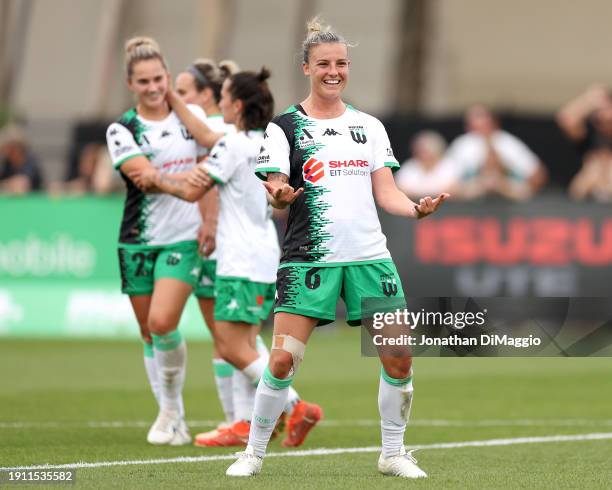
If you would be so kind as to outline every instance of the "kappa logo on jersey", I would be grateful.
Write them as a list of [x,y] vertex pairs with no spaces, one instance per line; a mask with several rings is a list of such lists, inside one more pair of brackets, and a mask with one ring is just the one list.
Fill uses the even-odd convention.
[[132,151],[133,148],[130,146],[125,146],[121,147],[121,142],[115,139],[114,144],[118,147],[113,151],[113,155],[116,159],[117,158],[126,153]]
[[165,130],[163,130],[161,134],[160,138],[164,138],[169,136],[172,134],[169,131]]
[[349,130],[352,138],[356,143],[361,144],[365,144],[367,141],[367,139],[363,126],[349,126]]
[[316,158],[311,158],[304,164],[303,168],[303,172],[304,180],[310,182],[314,184],[319,180],[325,175],[324,170],[324,163],[315,159]]
[[181,126],[181,133],[184,139],[187,140],[193,140],[194,138],[188,130],[183,126]]
[[386,149],[386,153],[388,157],[394,157],[394,156],[392,148],[389,147]]
[[398,292],[398,288],[396,280],[394,274],[384,274],[380,276],[380,278],[382,291],[384,295],[388,297],[392,296],[396,296]]
[[118,132],[114,127],[110,132],[109,135],[111,136],[115,136]]
[[342,134],[338,132],[331,128],[327,128],[323,134],[323,136],[333,136],[340,135]]
[[297,144],[298,148],[302,149],[310,147],[315,146],[316,144],[312,135],[311,134],[306,128],[302,128],[302,134],[298,139]]

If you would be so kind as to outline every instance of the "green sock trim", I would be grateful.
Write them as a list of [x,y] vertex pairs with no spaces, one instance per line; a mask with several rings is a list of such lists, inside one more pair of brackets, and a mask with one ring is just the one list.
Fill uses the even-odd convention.
[[384,380],[389,384],[393,386],[402,386],[407,385],[407,384],[412,382],[412,380],[413,376],[411,375],[406,378],[400,379],[396,379],[389,376],[384,369],[385,368],[381,366],[381,375]]
[[280,379],[273,376],[270,372],[268,367],[266,367],[262,377],[263,380],[269,388],[276,390],[284,389],[290,386],[293,380],[293,376],[289,377],[285,379]]
[[221,378],[228,377],[232,376],[235,370],[235,367],[229,363],[223,360],[213,359],[213,365],[214,375]]
[[169,351],[178,348],[182,341],[182,336],[177,329],[165,335],[158,335],[152,334],[154,348],[161,351]]
[[154,356],[154,351],[152,342],[151,344],[150,344],[146,342],[143,343],[144,351],[144,357],[149,358],[153,358]]

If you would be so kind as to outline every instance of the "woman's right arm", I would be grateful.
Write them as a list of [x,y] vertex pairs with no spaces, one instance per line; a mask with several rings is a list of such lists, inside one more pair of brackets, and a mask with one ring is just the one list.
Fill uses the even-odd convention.
[[224,137],[224,133],[216,132],[212,130],[209,126],[195,115],[172,89],[169,89],[167,95],[168,102],[183,123],[199,144],[207,148],[212,148],[220,138]]
[[199,177],[200,185],[194,185],[190,176],[193,172],[206,173],[204,169],[197,167],[191,171],[174,174],[162,174],[152,166],[146,157],[142,156],[137,156],[127,161],[121,165],[121,171],[139,188],[146,193],[164,193],[172,195],[186,201],[195,202],[202,198],[207,191],[212,187],[213,181],[204,175]]
[[267,174],[267,181],[264,181],[263,184],[268,192],[267,197],[271,206],[277,209],[284,209],[295,201],[304,190],[303,187],[296,190],[288,184],[288,176],[282,173],[276,172]]

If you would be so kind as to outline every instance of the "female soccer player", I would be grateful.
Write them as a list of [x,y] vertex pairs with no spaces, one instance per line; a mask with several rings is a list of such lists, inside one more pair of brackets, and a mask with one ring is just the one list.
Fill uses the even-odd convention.
[[[268,126],[256,169],[257,175],[263,178],[272,206],[279,208],[291,206],[277,281],[273,345],[269,364],[257,389],[253,418],[247,448],[227,470],[227,476],[251,476],[260,472],[267,444],[276,420],[282,410],[287,390],[304,355],[305,346],[315,326],[334,320],[338,296],[346,302],[349,323],[361,323],[361,299],[367,297],[381,298],[379,302],[393,307],[403,295],[401,282],[386,246],[377,215],[375,202],[389,213],[419,219],[431,213],[449,196],[445,193],[434,199],[426,196],[417,206],[395,186],[391,170],[400,166],[393,155],[386,132],[380,121],[344,103],[341,96],[349,77],[348,43],[332,30],[324,29],[315,19],[308,24],[308,35],[303,44],[303,71],[310,79],[310,93],[306,99],[274,119]],[[377,467],[383,474],[414,478],[427,476],[403,447],[403,437],[412,399],[411,357],[381,356],[382,366],[379,393],[383,450]]]
[[[219,398],[225,415],[226,424],[221,424],[220,428],[234,422],[233,385],[234,367],[221,358],[218,351],[214,320],[214,286],[216,274],[216,235],[218,216],[218,191],[214,188],[199,201],[203,221],[199,234],[202,258],[200,275],[194,293],[197,298],[202,315],[213,339],[213,370]],[[218,105],[221,97],[221,88],[224,79],[239,70],[233,61],[223,61],[218,66],[209,59],[197,59],[176,77],[175,84],[177,95],[187,104],[195,104],[203,108],[207,116],[206,123],[213,131],[225,134],[235,132],[235,126],[225,123]],[[201,438],[212,433],[197,434],[195,440],[196,446]]]
[[[264,68],[259,73],[240,72],[225,80],[222,87],[220,106],[225,122],[235,124],[238,133],[222,135],[196,119],[173,94],[169,94],[169,100],[196,139],[206,146],[214,145],[205,163],[193,171],[188,179],[170,179],[153,169],[141,173],[136,179],[143,188],[169,193],[186,200],[196,201],[216,183],[219,187],[220,202],[214,314],[217,348],[222,357],[238,369],[240,376],[234,377],[234,396],[235,422],[230,426],[200,438],[197,445],[216,446],[245,445],[249,432],[256,386],[263,374],[269,356],[258,353],[254,335],[258,332],[260,321],[266,318],[272,306],[274,295],[274,285],[279,256],[278,241],[265,191],[254,175],[255,163],[263,141],[263,129],[272,118],[273,100],[266,81],[270,73]],[[298,446],[321,417],[321,409],[317,405],[300,400],[294,389],[290,391],[283,401],[283,409],[291,413],[288,423],[288,434],[282,445],[287,446]]]
[[[123,292],[129,296],[144,341],[145,365],[151,386],[160,408],[159,414],[146,438],[150,444],[182,445],[190,442],[191,438],[185,424],[182,397],[186,360],[186,346],[177,328],[184,306],[196,283],[200,270],[197,242],[197,235],[201,220],[197,204],[188,203],[169,195],[145,194],[135,186],[129,175],[153,167],[170,180],[196,166],[198,157],[205,153],[171,110],[166,100],[169,78],[165,61],[156,42],[150,38],[138,37],[126,42],[126,66],[128,87],[136,97],[136,107],[126,112],[107,129],[107,143],[114,167],[119,171],[126,184],[127,192],[118,248]],[[204,113],[197,106],[188,106],[198,118],[204,119]]]

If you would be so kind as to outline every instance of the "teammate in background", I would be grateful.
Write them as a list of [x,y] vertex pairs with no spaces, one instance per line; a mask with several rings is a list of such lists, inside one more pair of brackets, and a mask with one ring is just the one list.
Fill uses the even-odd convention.
[[[258,73],[242,71],[224,80],[219,106],[227,123],[235,124],[238,132],[226,135],[214,131],[195,117],[175,94],[169,93],[169,101],[196,139],[207,148],[214,145],[206,162],[192,171],[188,179],[172,180],[151,168],[134,177],[142,188],[169,193],[189,201],[199,200],[215,183],[219,188],[219,225],[217,233],[217,270],[214,312],[216,346],[221,356],[238,370],[233,379],[235,422],[230,426],[198,438],[198,445],[213,446],[246,445],[250,428],[256,387],[264,372],[268,359],[267,350],[257,351],[255,336],[259,331],[260,321],[268,316],[274,299],[274,285],[279,256],[278,241],[265,191],[254,174],[255,165],[264,137],[263,129],[269,122],[273,113],[273,98],[266,81],[270,74],[265,68]],[[283,410],[291,414],[288,424],[288,433],[282,444],[288,447],[299,446],[323,414],[319,406],[301,400],[295,390],[290,389],[283,399]]]
[[[226,421],[220,428],[227,426],[234,422],[233,390],[234,367],[222,359],[217,348],[218,343],[214,321],[214,288],[216,273],[216,236],[218,217],[218,193],[216,188],[212,188],[199,202],[203,221],[198,236],[198,240],[202,257],[202,268],[194,293],[197,298],[202,315],[213,339],[213,368],[216,386]],[[240,69],[234,62],[228,61],[221,62],[218,67],[212,60],[198,59],[176,77],[175,85],[177,94],[187,104],[198,104],[206,113],[208,126],[215,132],[226,134],[235,132],[235,126],[225,123],[218,105],[220,99],[223,80]],[[195,442],[197,446],[200,435],[196,435]]]
[[[205,149],[198,145],[166,102],[169,80],[166,63],[156,42],[150,38],[138,37],[126,42],[126,66],[128,87],[136,99],[136,106],[123,114],[116,122],[111,124],[106,133],[108,148],[114,165],[125,182],[127,191],[118,249],[123,292],[129,296],[144,341],[145,365],[151,388],[159,404],[159,414],[147,436],[148,443],[178,445],[191,443],[191,438],[185,422],[182,395],[186,363],[186,345],[177,328],[184,306],[196,283],[200,270],[197,236],[201,221],[198,206],[167,195],[144,193],[135,186],[130,176],[133,172],[154,168],[168,179],[174,179],[195,166],[199,156],[205,155]],[[199,119],[206,119],[203,110],[196,106],[188,106]]]
[[[375,297],[391,308],[404,301],[401,282],[386,246],[386,240],[380,228],[375,202],[389,213],[417,219],[432,213],[449,195],[443,194],[436,198],[424,197],[417,205],[396,187],[391,170],[400,166],[394,157],[384,126],[376,119],[344,103],[341,98],[349,76],[348,44],[343,38],[329,29],[323,29],[315,19],[308,23],[308,35],[303,44],[303,71],[310,79],[310,94],[302,103],[291,107],[268,125],[256,169],[257,175],[263,179],[272,205],[278,208],[291,207],[277,279],[273,343],[270,361],[257,390],[252,424],[247,448],[227,470],[227,476],[251,476],[260,472],[266,448],[275,423],[283,408],[288,389],[304,355],[306,342],[317,324],[329,323],[335,319],[336,304],[339,296],[345,300],[349,324],[361,324],[361,298]],[[383,474],[415,478],[427,476],[404,449],[403,437],[412,399],[411,357],[381,357],[382,366],[379,393],[383,450],[377,467]]]

